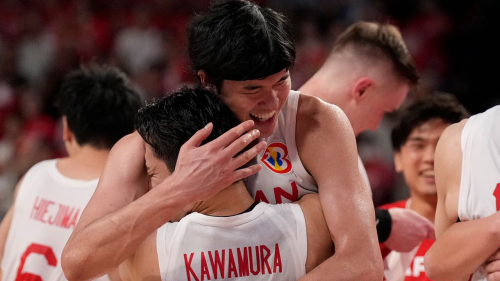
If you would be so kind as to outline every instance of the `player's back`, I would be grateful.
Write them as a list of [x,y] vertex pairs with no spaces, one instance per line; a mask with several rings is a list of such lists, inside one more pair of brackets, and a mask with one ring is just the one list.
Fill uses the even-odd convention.
[[271,205],[259,202],[251,211],[234,216],[226,217],[213,217],[195,213],[190,214],[177,223],[167,223],[157,231],[157,241],[158,259],[162,281],[171,280],[297,280],[305,274],[305,264],[307,256],[307,240],[304,216],[299,206],[294,204]]
[[[465,221],[478,219],[486,217],[500,210],[500,126],[497,125],[500,121],[500,106],[496,106],[480,114],[474,115],[468,120],[463,129],[461,139],[462,155],[462,169],[458,208],[458,214],[461,221]],[[474,273],[472,280],[486,280],[484,273],[481,271]]]
[[32,167],[26,174],[19,188],[14,206],[14,213],[7,239],[1,266],[3,273],[3,280],[66,280],[61,269],[60,261],[61,253],[83,210],[93,194],[97,185],[98,179],[87,181],[73,179],[66,177],[59,172],[56,160],[43,161]]

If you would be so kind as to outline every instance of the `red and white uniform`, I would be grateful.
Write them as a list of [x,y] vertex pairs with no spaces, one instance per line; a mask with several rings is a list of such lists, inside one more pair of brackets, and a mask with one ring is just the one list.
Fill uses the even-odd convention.
[[[264,168],[256,174],[249,177],[245,180],[245,184],[250,194],[258,202],[264,202],[273,204],[294,202],[304,195],[312,193],[318,193],[318,189],[317,184],[312,176],[305,169],[300,159],[296,144],[296,124],[298,104],[300,93],[296,91],[290,91],[287,100],[279,114],[277,127],[272,135],[264,140],[269,146],[255,158]],[[368,179],[366,172],[359,158],[358,163],[361,175],[369,187]]]
[[272,205],[264,203],[259,203],[250,212],[228,217],[215,217],[192,213],[183,218],[177,223],[167,223],[157,230],[157,251],[162,281],[171,280],[187,280],[191,281],[212,280],[297,280],[305,274],[305,264],[307,256],[307,239],[305,222],[303,214],[299,206],[295,204],[288,204]]
[[[60,280],[66,280],[61,268],[61,256],[63,249],[83,210],[93,194],[99,180],[84,181],[67,178],[58,171],[56,165],[58,160],[47,160],[39,163],[32,167],[26,174],[18,192],[14,207],[14,212],[5,247],[3,258],[1,262],[1,268],[3,272],[3,280],[41,280],[45,281]],[[104,276],[101,280],[108,280]]]
[[[406,253],[396,252],[389,249],[382,244],[381,249],[384,260],[384,278],[388,281],[420,281],[431,280],[425,275],[424,260],[425,254],[436,240],[433,239],[426,239],[412,250]],[[410,200],[403,200],[393,203],[384,205],[380,207],[381,209],[402,208],[409,208]]]
[[[489,216],[500,210],[500,106],[496,106],[482,113],[470,117],[463,129],[461,137],[462,159],[462,164],[461,181],[458,205],[458,215],[461,221],[475,220]],[[485,273],[480,269],[472,276],[472,281],[481,280],[486,280]]]

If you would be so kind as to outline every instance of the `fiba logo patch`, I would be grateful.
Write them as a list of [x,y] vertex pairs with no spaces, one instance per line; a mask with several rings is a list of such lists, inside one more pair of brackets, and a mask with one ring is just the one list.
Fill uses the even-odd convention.
[[276,173],[283,174],[290,172],[292,168],[291,162],[288,158],[288,151],[286,145],[282,143],[271,143],[267,148],[262,157],[260,161],[264,164],[271,170]]

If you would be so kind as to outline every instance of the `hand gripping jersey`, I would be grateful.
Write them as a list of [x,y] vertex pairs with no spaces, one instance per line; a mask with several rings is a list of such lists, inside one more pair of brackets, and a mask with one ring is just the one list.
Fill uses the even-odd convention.
[[287,204],[274,205],[259,203],[252,211],[234,216],[226,217],[215,217],[192,213],[185,217],[179,223],[168,223],[159,228],[157,232],[157,250],[159,265],[162,281],[177,281],[186,280],[190,281],[213,280],[297,280],[305,274],[305,265],[307,254],[307,242],[305,220],[299,205]]
[[[426,239],[412,250],[405,253],[392,251],[384,246],[382,246],[382,253],[384,260],[384,276],[386,281],[426,281],[431,280],[425,275],[424,260],[425,254],[433,244],[436,241],[433,239]],[[393,203],[384,205],[380,207],[381,209],[402,208],[409,208],[410,200],[403,200]]]
[[[500,106],[496,106],[482,113],[470,117],[463,129],[461,137],[462,159],[462,164],[461,181],[458,206],[458,215],[461,221],[475,220],[491,215],[500,209],[500,126],[498,125],[500,121]],[[481,269],[473,275],[472,280],[487,280],[484,273]]]
[[[306,171],[300,159],[295,140],[297,112],[298,104],[300,93],[296,91],[290,91],[289,95],[285,104],[279,114],[277,127],[272,136],[264,139],[269,146],[255,158],[257,161],[264,166],[262,170],[246,179],[245,184],[249,192],[257,202],[264,202],[273,204],[294,202],[304,195],[318,192],[318,188],[316,183],[312,176]],[[369,185],[368,178],[360,159],[358,163],[364,180]]]
[[[14,206],[14,212],[6,243],[1,266],[3,273],[3,280],[41,280],[45,281],[60,280],[66,280],[61,268],[61,254],[68,239],[80,217],[81,213],[93,194],[99,180],[84,181],[67,178],[61,174],[56,167],[57,160],[49,160],[38,163],[27,172],[19,189]],[[108,280],[108,277],[101,277],[101,280]]]

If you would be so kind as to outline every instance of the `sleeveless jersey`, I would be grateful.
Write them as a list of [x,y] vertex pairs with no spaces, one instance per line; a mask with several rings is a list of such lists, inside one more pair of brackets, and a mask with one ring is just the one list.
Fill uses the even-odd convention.
[[[3,280],[41,280],[45,281],[60,280],[66,280],[61,268],[61,254],[68,239],[80,217],[81,213],[95,191],[98,180],[84,181],[67,178],[58,171],[56,166],[57,160],[47,160],[39,163],[32,167],[26,174],[20,187],[13,207],[14,212],[5,247],[1,266],[3,273]],[[109,280],[105,275],[99,280]]]
[[[384,277],[386,281],[426,281],[431,280],[425,275],[424,258],[425,254],[433,244],[436,241],[433,239],[425,239],[425,240],[409,252],[404,253],[400,252],[392,251],[384,246],[382,249],[382,254],[384,258]],[[380,207],[381,209],[402,208],[409,208],[409,204],[410,200],[404,200],[393,203],[384,205]]]
[[299,206],[294,204],[286,204],[274,205],[259,203],[252,211],[234,216],[226,217],[215,217],[192,213],[182,219],[177,223],[168,223],[159,228],[157,232],[157,250],[160,272],[162,281],[171,280],[179,281],[184,280],[192,281],[207,280],[297,280],[305,274],[305,265],[307,254],[307,240],[304,216]]
[[[295,202],[301,197],[306,194],[318,192],[318,188],[316,183],[312,176],[307,172],[302,163],[297,149],[295,136],[296,134],[296,124],[298,104],[300,93],[296,91],[290,91],[287,100],[279,114],[277,127],[272,135],[264,140],[269,146],[256,157],[256,161],[264,165],[263,169],[256,174],[249,177],[245,180],[245,184],[250,194],[258,202],[264,202],[273,204]],[[369,186],[368,179],[366,172],[359,158],[358,159],[358,164],[364,180]]]
[[[500,106],[496,106],[484,112],[470,117],[463,129],[461,137],[462,159],[462,165],[461,180],[458,204],[458,215],[461,221],[466,221],[479,219],[491,215],[500,209],[500,128],[498,125],[500,121]],[[481,269],[473,274],[472,280],[486,280],[485,274]]]

